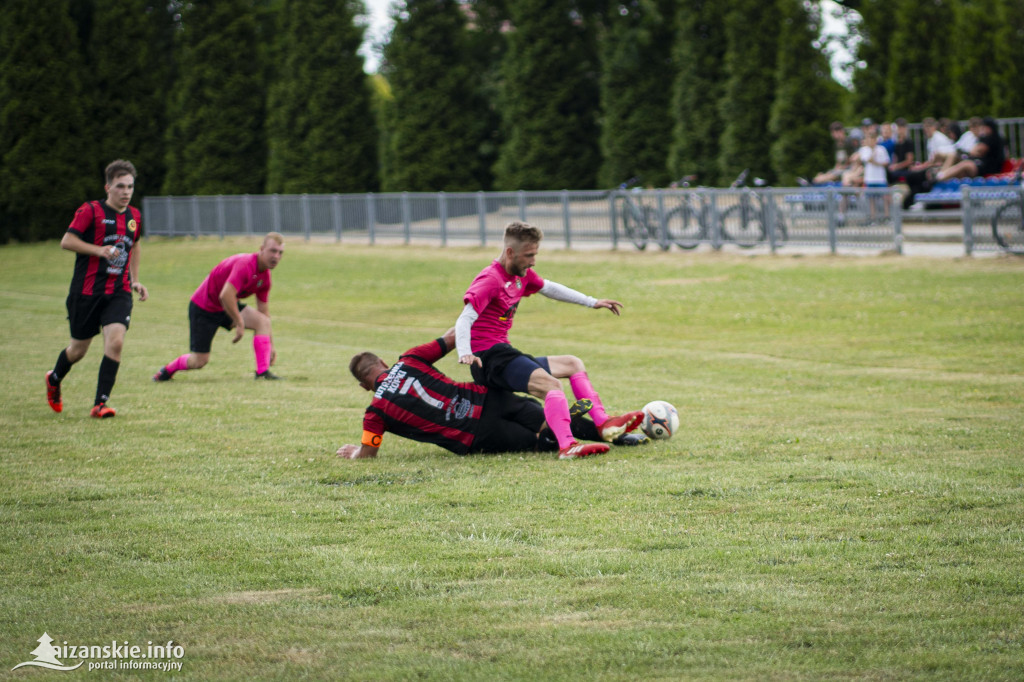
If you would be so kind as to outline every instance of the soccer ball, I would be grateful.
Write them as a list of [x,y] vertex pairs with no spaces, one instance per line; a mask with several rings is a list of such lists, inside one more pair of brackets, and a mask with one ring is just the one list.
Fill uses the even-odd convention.
[[656,400],[649,403],[642,408],[644,416],[640,429],[650,438],[656,440],[666,440],[672,437],[679,427],[679,417],[676,408],[666,401]]

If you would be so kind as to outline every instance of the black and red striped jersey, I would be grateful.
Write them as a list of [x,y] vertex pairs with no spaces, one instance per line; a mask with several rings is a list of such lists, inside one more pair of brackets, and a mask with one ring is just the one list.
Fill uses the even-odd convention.
[[466,454],[472,446],[479,424],[487,388],[474,383],[456,382],[432,366],[450,350],[441,338],[411,349],[401,355],[397,362],[375,380],[376,388],[372,402],[365,412],[363,427],[365,431],[382,436],[387,431],[416,441],[435,444],[458,454]]
[[142,234],[141,212],[130,205],[124,213],[118,213],[103,200],[86,202],[77,211],[67,230],[88,243],[103,246],[116,246],[117,254],[113,259],[77,254],[70,290],[74,293],[85,295],[95,295],[112,294],[118,290],[131,291],[131,284],[129,272],[129,261],[133,247]]

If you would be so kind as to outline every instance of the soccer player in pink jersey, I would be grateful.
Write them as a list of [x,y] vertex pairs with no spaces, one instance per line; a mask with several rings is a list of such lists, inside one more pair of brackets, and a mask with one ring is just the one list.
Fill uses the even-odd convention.
[[605,443],[580,444],[574,440],[570,427],[569,405],[560,379],[568,377],[575,398],[592,401],[590,414],[603,440],[610,442],[637,428],[643,419],[643,412],[637,411],[610,417],[591,384],[582,360],[572,355],[533,357],[511,346],[507,339],[520,300],[537,292],[560,301],[609,310],[616,315],[620,314],[621,302],[609,299],[596,299],[552,281],[544,281],[533,269],[543,234],[538,227],[516,221],[506,227],[502,254],[473,280],[463,299],[465,306],[456,323],[456,346],[460,363],[469,365],[475,381],[486,386],[517,392],[527,392],[543,400],[545,418],[558,443],[561,458],[580,457],[606,452],[609,448]]
[[[271,271],[279,264],[284,252],[284,240],[281,234],[272,232],[267,234],[258,252],[237,254],[222,261],[210,272],[191,297],[189,308],[190,330],[190,353],[182,355],[160,369],[153,377],[154,381],[168,381],[179,371],[200,369],[208,363],[212,342],[218,328],[234,331],[233,344],[241,340],[245,329],[254,330],[253,345],[256,364],[255,379],[272,380],[281,379],[268,369],[277,360],[273,345],[268,300],[271,283]],[[239,300],[255,294],[256,309],[247,306]]]

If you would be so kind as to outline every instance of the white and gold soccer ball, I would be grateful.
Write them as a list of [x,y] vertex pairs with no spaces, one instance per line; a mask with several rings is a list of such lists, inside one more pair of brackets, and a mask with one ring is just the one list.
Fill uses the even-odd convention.
[[648,402],[642,409],[644,416],[640,429],[650,438],[656,440],[667,440],[675,434],[679,427],[679,418],[677,409],[670,403],[660,400]]

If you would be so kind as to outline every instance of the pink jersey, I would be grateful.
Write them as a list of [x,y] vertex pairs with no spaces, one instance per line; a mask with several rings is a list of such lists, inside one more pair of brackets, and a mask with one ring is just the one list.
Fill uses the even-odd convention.
[[255,294],[258,301],[267,302],[271,283],[271,275],[270,270],[259,271],[257,253],[232,255],[217,265],[203,281],[190,299],[201,308],[209,312],[223,312],[223,307],[220,301],[220,293],[226,283],[231,283],[237,291],[237,298],[241,299]]
[[482,270],[473,281],[464,296],[463,302],[471,304],[479,316],[471,330],[471,349],[473,353],[482,352],[499,343],[508,343],[508,333],[511,328],[520,299],[537,292],[544,286],[544,280],[530,268],[523,277],[510,275],[496,259],[492,264]]

